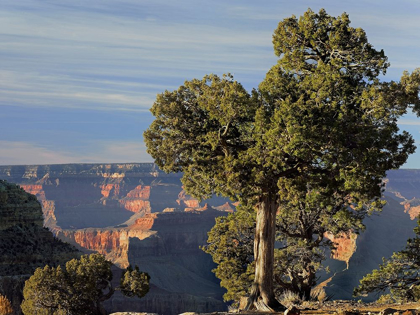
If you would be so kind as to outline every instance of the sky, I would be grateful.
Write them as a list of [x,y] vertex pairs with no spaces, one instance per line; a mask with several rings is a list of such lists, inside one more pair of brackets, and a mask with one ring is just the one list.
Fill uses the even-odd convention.
[[[323,0],[318,1],[282,0],[255,1],[243,0],[178,0],[2,0],[0,8],[0,165],[80,163],[116,163],[153,161],[146,151],[142,135],[153,120],[150,109],[158,93],[174,90],[188,80],[212,73],[220,75],[230,73],[249,90],[258,86],[271,66],[276,63],[271,41],[273,32],[279,21],[292,15],[300,16],[309,8],[316,12],[324,7],[329,15],[337,16],[347,11],[354,27],[362,27],[366,32],[369,40],[376,49],[383,49],[392,64],[383,80],[398,80],[404,70],[412,71],[420,65],[420,0],[355,0],[351,1]],[[419,148],[409,159],[403,168],[420,168],[420,118],[409,113],[400,120],[399,126],[413,135]]]

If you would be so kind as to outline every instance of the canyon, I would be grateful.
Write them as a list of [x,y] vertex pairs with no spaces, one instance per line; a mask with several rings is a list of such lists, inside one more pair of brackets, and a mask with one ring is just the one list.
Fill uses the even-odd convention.
[[215,223],[215,218],[232,212],[236,207],[223,198],[212,198],[206,205],[187,195],[183,189],[179,174],[164,174],[153,164],[87,164],[24,166],[0,166],[0,178],[18,184],[26,191],[36,196],[41,204],[44,218],[43,225],[51,231],[58,238],[73,245],[82,252],[99,252],[120,268],[137,265],[151,275],[151,290],[143,299],[134,298],[130,299],[116,293],[111,300],[106,302],[106,306],[109,311],[121,311],[140,310],[171,315],[193,310],[208,312],[228,309],[222,299],[223,291],[211,270],[215,267],[210,256],[201,251],[200,246],[206,243],[207,233]]
[[[56,236],[85,252],[99,252],[121,269],[134,264],[151,275],[151,291],[142,299],[128,299],[118,294],[105,304],[109,311],[127,311],[138,310],[170,315],[189,311],[204,312],[220,311],[228,309],[222,299],[223,291],[211,271],[215,267],[210,257],[198,248],[206,243],[207,233],[215,223],[215,217],[233,212],[236,207],[229,200],[217,197],[201,202],[186,194],[182,187],[181,174],[167,174],[161,171],[153,163],[126,163],[122,164],[79,164],[24,166],[0,166],[0,178],[18,184],[26,191],[35,195],[41,204],[44,218],[43,224]],[[320,274],[319,282],[328,281],[324,291],[335,299],[352,299],[352,291],[362,277],[380,264],[383,257],[387,257],[404,246],[408,237],[413,236],[414,219],[420,211],[420,170],[397,170],[388,173],[384,195],[387,204],[381,214],[374,214],[365,220],[366,230],[358,235],[352,233],[340,236],[324,235],[336,243],[336,248],[327,263],[332,271],[328,274]]]

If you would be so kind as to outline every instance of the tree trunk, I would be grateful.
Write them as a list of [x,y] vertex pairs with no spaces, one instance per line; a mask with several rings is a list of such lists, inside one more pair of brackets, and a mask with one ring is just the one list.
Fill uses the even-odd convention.
[[255,308],[260,311],[272,311],[282,310],[286,309],[275,299],[273,288],[274,247],[275,242],[276,222],[276,218],[277,206],[275,197],[269,195],[261,198],[257,214],[255,235],[254,242],[255,277],[250,296],[247,305],[245,309],[247,310]]
[[304,284],[301,289],[301,296],[302,300],[306,301],[310,301],[311,297],[312,286]]

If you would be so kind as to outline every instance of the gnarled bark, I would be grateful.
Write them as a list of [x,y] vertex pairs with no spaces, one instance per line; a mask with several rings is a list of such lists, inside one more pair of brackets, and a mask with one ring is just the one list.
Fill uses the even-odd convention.
[[271,312],[285,309],[276,299],[274,295],[273,286],[274,249],[276,226],[276,219],[277,205],[275,197],[270,194],[262,197],[259,206],[257,214],[256,227],[254,242],[255,276],[250,296],[245,310],[254,309],[261,311],[269,311]]

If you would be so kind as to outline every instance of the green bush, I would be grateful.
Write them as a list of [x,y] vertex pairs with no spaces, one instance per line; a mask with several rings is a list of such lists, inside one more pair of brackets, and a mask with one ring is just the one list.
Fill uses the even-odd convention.
[[65,270],[59,266],[57,268],[46,266],[43,268],[38,268],[30,279],[26,281],[23,292],[24,300],[21,305],[22,310],[25,315],[31,315],[35,314],[44,315],[96,315],[107,314],[100,303],[110,298],[114,294],[115,290],[121,290],[123,294],[131,297],[134,296],[142,297],[149,291],[149,282],[150,276],[146,273],[140,272],[137,267],[135,270],[129,269],[124,273],[119,287],[114,288],[111,282],[112,278],[112,274],[111,269],[112,263],[108,261],[100,254],[93,254],[89,255],[84,255],[79,259],[74,259],[66,263]]

